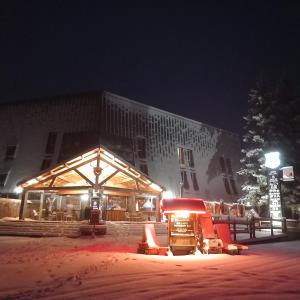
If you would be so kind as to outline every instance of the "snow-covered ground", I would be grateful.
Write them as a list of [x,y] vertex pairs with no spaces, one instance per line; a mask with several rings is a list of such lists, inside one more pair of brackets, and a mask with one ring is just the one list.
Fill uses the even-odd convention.
[[104,236],[93,239],[88,237],[84,239],[6,237],[1,236],[0,241],[0,299],[105,299],[237,299],[300,299],[300,241],[295,241],[280,243],[254,245],[246,252],[239,256],[232,256],[224,254],[196,256],[178,256],[174,257],[154,256],[148,256],[135,253],[139,237],[133,238]]

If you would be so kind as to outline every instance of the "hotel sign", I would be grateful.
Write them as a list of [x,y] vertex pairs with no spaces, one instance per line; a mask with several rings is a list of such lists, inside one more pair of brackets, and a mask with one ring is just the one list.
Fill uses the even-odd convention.
[[269,185],[269,201],[270,217],[273,218],[282,218],[281,198],[280,193],[280,184],[277,171],[273,170],[269,173],[268,179]]
[[293,166],[288,166],[281,168],[282,172],[282,177],[283,181],[294,181],[294,173]]

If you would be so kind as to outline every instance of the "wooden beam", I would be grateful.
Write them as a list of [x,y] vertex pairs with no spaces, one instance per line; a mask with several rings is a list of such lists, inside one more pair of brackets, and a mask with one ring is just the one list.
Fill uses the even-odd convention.
[[94,183],[87,177],[81,172],[76,168],[77,169],[74,169],[75,172],[85,180],[87,181],[85,182],[87,182],[92,186],[94,186]]
[[[90,186],[67,186],[63,187],[46,187],[42,188],[40,187],[32,188],[32,186],[29,190],[35,191],[39,190],[47,190],[58,191],[67,190],[71,191],[82,190],[86,190],[92,187]],[[141,190],[133,189],[129,189],[114,187],[107,186],[103,186],[104,191],[129,192],[141,194],[139,193],[145,193],[151,195],[155,195],[155,196],[160,194],[160,192],[145,191]]]
[[112,173],[112,174],[107,177],[102,181],[99,183],[99,186],[103,185],[105,183],[113,177],[119,172],[117,169],[116,171]]
[[[89,163],[93,161],[95,158],[88,160],[71,168],[66,168],[66,170],[60,172],[52,175],[32,185],[33,189],[37,184],[39,184],[43,183],[49,180],[55,176],[56,177],[58,177],[64,174],[65,173],[69,172],[84,165]],[[31,189],[27,187],[31,187],[29,186],[24,187],[27,189]],[[35,178],[37,181],[36,177]]]
[[54,183],[55,179],[56,181],[56,176],[54,176],[50,183],[49,187],[52,187]]
[[124,170],[113,164],[102,157],[102,161],[103,161],[108,164],[122,173],[123,173],[134,180],[135,182],[136,178],[135,177],[130,174],[129,174]]
[[135,182],[137,190],[140,190],[139,183],[137,179],[136,178]]

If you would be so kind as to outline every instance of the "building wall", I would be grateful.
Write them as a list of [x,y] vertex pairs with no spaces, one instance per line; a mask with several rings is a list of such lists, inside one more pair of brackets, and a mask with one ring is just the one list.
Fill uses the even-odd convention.
[[[41,169],[42,161],[46,159],[50,167],[61,161],[86,150],[100,143],[144,171],[152,178],[162,185],[176,196],[180,196],[180,182],[184,181],[180,173],[186,172],[189,188],[184,187],[182,191],[183,196],[200,197],[211,200],[234,200],[239,197],[240,189],[235,173],[239,168],[240,146],[238,135],[216,128],[170,113],[106,92],[97,92],[48,98],[2,105],[0,112],[0,128],[1,132],[0,149],[0,174],[8,174],[5,184],[0,190],[4,194],[13,192],[17,182],[25,177],[38,173]],[[14,159],[7,160],[7,146],[17,146]],[[178,148],[182,148],[185,158],[184,162],[180,164],[178,158]],[[193,185],[191,173],[197,178],[198,187]],[[188,157],[192,153],[194,164],[189,163]],[[226,193],[224,180],[228,182],[229,188]],[[236,187],[236,191],[233,190],[233,183]],[[224,160],[224,168],[220,160]]]

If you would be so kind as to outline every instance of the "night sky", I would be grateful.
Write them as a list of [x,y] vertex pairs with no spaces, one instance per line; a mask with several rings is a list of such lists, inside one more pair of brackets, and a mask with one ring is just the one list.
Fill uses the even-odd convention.
[[272,77],[285,76],[299,86],[300,70],[300,2],[294,1],[111,1],[7,1],[0,3],[1,25],[0,34],[0,55],[1,59],[0,74],[1,102],[53,95],[103,89],[140,102],[188,117],[211,125],[242,133],[242,116],[246,114],[249,89],[255,86],[256,81],[261,77]]

